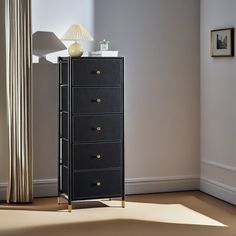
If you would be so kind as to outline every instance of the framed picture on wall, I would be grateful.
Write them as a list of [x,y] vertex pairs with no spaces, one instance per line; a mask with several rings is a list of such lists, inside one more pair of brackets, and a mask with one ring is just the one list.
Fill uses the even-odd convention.
[[211,33],[211,56],[214,57],[233,57],[234,55],[234,28],[226,28],[224,29],[220,29],[212,30]]

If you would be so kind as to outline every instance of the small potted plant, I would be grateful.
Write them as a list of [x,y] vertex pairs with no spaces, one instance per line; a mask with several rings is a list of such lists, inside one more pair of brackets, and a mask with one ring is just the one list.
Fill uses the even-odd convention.
[[100,50],[103,51],[108,51],[110,41],[109,41],[105,39],[104,39],[100,41],[99,42],[100,46]]

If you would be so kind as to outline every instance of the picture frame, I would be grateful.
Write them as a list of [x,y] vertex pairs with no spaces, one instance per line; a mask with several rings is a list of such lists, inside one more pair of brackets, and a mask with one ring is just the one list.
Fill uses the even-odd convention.
[[234,28],[222,28],[224,29],[219,29],[211,30],[211,56],[214,57],[233,57],[234,55]]

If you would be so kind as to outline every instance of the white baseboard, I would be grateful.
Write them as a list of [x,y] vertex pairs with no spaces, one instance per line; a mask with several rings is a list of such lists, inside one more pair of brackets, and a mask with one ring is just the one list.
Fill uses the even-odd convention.
[[228,202],[232,204],[236,205],[236,188],[223,184],[219,182],[215,181],[205,178],[201,178],[200,183],[200,190],[211,195]]
[[57,196],[58,189],[57,180],[58,179],[41,179],[39,180],[35,180],[33,181],[34,197],[46,197]]
[[167,192],[180,191],[195,190],[199,190],[199,177],[197,176],[170,176],[168,177],[152,177],[136,178],[126,179],[125,184],[125,190],[126,194],[131,194],[150,193]]
[[[172,176],[168,177],[158,177],[130,178],[125,180],[125,190],[126,194],[133,194],[150,193],[167,192],[178,191],[195,190],[199,190],[199,177],[195,176]],[[34,189],[34,197],[42,197],[57,196],[57,179],[41,179],[33,181]],[[0,183],[0,200],[6,200],[6,195],[7,183]]]
[[235,188],[236,168],[233,166],[231,166],[216,162],[205,159],[201,161],[201,169],[200,190],[202,191],[223,200],[233,204],[236,205],[236,186]]
[[[204,178],[200,179],[200,187],[199,184],[199,178],[196,176],[173,176],[169,177],[136,178],[132,178],[126,179],[125,184],[125,188],[126,194],[156,193],[161,192],[183,191],[190,190],[200,190],[204,192],[231,203],[236,205],[236,188],[231,187],[227,185],[214,181]],[[34,180],[34,197],[42,197],[57,196],[57,179],[42,179],[40,180]],[[0,200],[5,200],[6,198],[7,183],[0,183]]]
[[[34,180],[33,183],[33,187],[34,197],[45,197],[56,196],[57,194],[57,179],[41,179],[39,180]],[[8,183],[0,183],[0,200],[6,200],[7,184]]]

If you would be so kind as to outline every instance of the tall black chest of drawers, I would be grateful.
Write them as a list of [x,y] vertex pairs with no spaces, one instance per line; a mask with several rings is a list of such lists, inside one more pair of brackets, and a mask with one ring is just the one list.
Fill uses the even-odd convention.
[[106,198],[122,197],[122,205],[124,208],[124,120],[124,58],[120,57],[115,58],[99,57],[94,58],[90,57],[82,57],[78,58],[68,57],[59,57],[59,137],[58,200],[63,197],[68,200],[68,210],[71,211],[72,207],[72,201],[80,200]]

